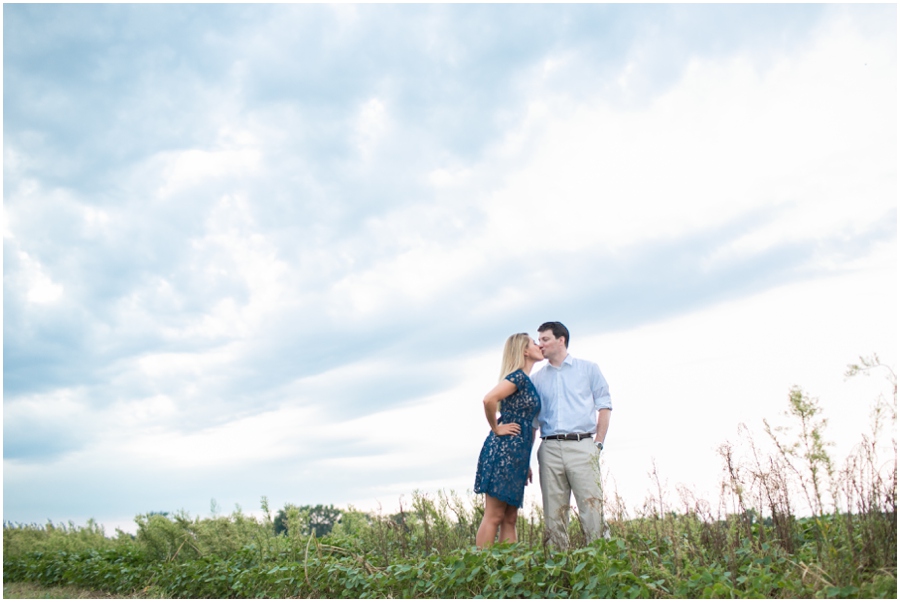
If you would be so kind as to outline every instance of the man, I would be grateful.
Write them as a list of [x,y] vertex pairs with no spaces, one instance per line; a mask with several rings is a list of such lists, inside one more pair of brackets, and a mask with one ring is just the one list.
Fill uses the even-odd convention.
[[575,495],[581,524],[589,542],[600,537],[608,537],[603,515],[599,467],[599,457],[608,429],[612,407],[607,383],[596,363],[574,358],[567,351],[570,338],[568,329],[560,322],[548,322],[540,325],[538,342],[547,364],[531,377],[541,399],[542,407],[536,420],[542,441],[538,451],[539,470],[547,537],[552,544],[561,549],[568,547],[567,531],[571,494]]

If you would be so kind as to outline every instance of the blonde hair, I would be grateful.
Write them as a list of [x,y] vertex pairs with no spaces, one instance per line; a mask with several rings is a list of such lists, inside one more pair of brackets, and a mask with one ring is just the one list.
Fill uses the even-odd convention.
[[517,333],[509,336],[505,344],[502,358],[500,375],[499,380],[502,381],[507,375],[525,367],[525,358],[524,353],[532,339],[528,333]]

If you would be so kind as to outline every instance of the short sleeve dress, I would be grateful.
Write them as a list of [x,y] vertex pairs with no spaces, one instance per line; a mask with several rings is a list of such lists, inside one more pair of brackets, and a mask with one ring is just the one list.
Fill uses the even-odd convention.
[[522,507],[525,488],[534,438],[533,422],[541,407],[540,398],[530,378],[520,369],[504,377],[517,386],[516,392],[502,400],[499,424],[518,423],[521,431],[518,435],[497,436],[492,431],[486,438],[479,457],[475,480],[475,493],[484,493],[513,506]]

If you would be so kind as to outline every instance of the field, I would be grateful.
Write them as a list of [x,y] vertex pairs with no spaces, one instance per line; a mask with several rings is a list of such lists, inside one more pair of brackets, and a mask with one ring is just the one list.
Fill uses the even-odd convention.
[[124,597],[104,592],[94,591],[73,586],[45,586],[28,582],[14,582],[12,583],[4,583],[3,594],[3,599],[99,599]]
[[[138,515],[136,537],[120,531],[108,538],[99,524],[4,525],[4,595],[30,591],[36,597],[77,597],[81,591],[101,596],[170,598],[347,597],[453,598],[458,597],[542,597],[695,598],[704,597],[897,598],[896,448],[896,376],[874,358],[867,358],[849,368],[848,375],[883,370],[893,386],[893,400],[877,399],[872,410],[872,429],[839,467],[829,455],[823,436],[825,421],[817,402],[798,389],[789,392],[788,427],[767,427],[768,447],[749,439],[720,447],[724,478],[721,498],[714,505],[682,490],[676,507],[662,494],[648,498],[638,516],[629,516],[622,501],[613,495],[604,502],[613,538],[587,544],[574,517],[570,525],[572,548],[558,551],[545,545],[539,507],[519,515],[519,542],[480,550],[472,546],[481,515],[479,499],[463,499],[453,493],[413,494],[411,505],[392,515],[365,513],[349,508],[287,506],[274,514],[263,497],[261,519],[244,514],[239,507],[230,515],[200,519],[183,513]],[[894,456],[885,461],[878,457],[879,438],[890,437]]]

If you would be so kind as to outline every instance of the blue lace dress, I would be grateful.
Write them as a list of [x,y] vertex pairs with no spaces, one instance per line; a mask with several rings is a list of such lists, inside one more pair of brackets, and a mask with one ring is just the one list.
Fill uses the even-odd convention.
[[497,424],[518,423],[521,429],[518,435],[496,436],[492,431],[487,437],[482,448],[478,462],[474,489],[475,493],[484,493],[508,504],[521,508],[523,503],[524,490],[526,483],[534,437],[533,421],[540,410],[541,404],[539,396],[530,378],[520,369],[504,377],[517,386],[517,391],[501,401],[501,414]]

